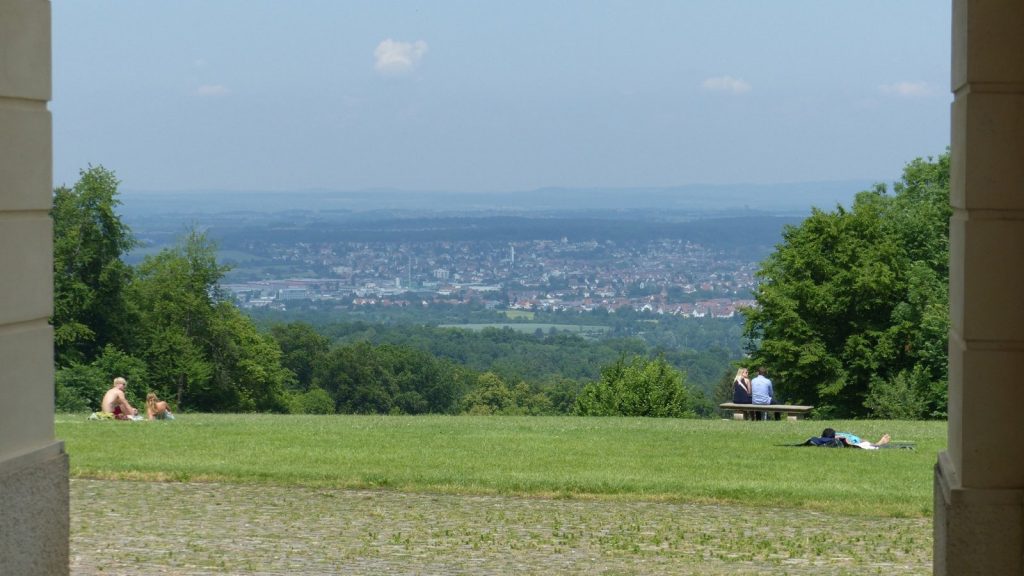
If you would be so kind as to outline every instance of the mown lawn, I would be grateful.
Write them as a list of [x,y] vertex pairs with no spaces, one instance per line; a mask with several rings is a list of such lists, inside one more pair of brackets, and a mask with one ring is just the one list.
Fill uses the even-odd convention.
[[[896,517],[930,517],[932,502],[932,469],[938,452],[946,448],[945,422],[847,421],[813,422],[755,422],[621,418],[419,416],[310,416],[182,414],[173,422],[96,422],[79,415],[57,415],[56,432],[70,455],[72,477],[80,478],[231,482],[333,488],[377,488],[416,493],[483,494],[734,504],[746,506],[798,509],[845,515]],[[875,440],[888,431],[894,440],[917,442],[916,450],[863,450],[788,447],[820,432],[827,425]]]

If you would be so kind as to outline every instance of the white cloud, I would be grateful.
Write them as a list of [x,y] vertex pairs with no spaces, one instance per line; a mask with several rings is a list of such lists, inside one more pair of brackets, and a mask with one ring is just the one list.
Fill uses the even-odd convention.
[[741,79],[734,78],[730,76],[722,76],[705,79],[701,84],[701,88],[706,91],[725,92],[736,94],[740,94],[748,92],[752,89],[751,85],[745,81]]
[[879,86],[879,91],[884,94],[898,96],[908,98],[925,97],[932,94],[932,89],[926,82],[907,82],[905,81],[892,84],[883,85]]
[[412,71],[427,52],[428,48],[427,43],[421,40],[413,43],[395,41],[391,39],[386,39],[379,44],[375,50],[375,68],[379,73],[387,75],[399,75],[406,74]]
[[228,95],[230,91],[226,86],[217,84],[206,84],[198,86],[195,92],[197,95],[205,97],[220,97]]

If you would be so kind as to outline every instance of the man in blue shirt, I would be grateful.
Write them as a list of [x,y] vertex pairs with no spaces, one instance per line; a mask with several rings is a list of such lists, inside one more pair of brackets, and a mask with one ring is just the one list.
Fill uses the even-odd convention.
[[[774,394],[772,382],[765,375],[765,368],[759,366],[758,375],[751,381],[752,391],[752,404],[772,404],[774,399]],[[761,413],[766,417],[767,413]]]

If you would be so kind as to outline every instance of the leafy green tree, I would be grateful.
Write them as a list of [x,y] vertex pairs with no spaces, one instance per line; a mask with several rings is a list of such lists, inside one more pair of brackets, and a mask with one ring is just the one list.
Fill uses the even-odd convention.
[[54,230],[54,310],[52,321],[54,328],[55,360],[58,367],[79,363],[88,363],[98,356],[106,345],[111,344],[122,350],[130,350],[134,338],[135,316],[124,295],[132,280],[132,269],[121,260],[122,255],[135,246],[135,240],[116,212],[119,181],[113,172],[99,166],[81,171],[79,180],[70,188],[61,186],[54,191],[52,215]]
[[511,415],[517,413],[514,394],[499,376],[491,372],[486,372],[477,378],[476,386],[463,397],[463,411],[468,414],[475,415]]
[[206,235],[192,228],[177,246],[148,257],[139,265],[131,293],[142,318],[139,355],[147,362],[154,389],[173,398],[180,408],[215,411],[283,411],[287,409],[283,390],[294,382],[294,375],[281,365],[281,352],[276,342],[269,336],[260,334],[250,319],[241,314],[236,307],[224,300],[217,285],[227,268],[218,264],[215,257],[215,246]]
[[314,384],[328,392],[334,398],[337,413],[453,413],[457,408],[457,403],[462,394],[464,377],[457,368],[422,351],[407,347],[391,345],[376,346],[365,341],[333,347],[314,369]]
[[572,414],[577,397],[584,384],[576,380],[555,374],[543,379],[538,385],[551,404],[551,409],[553,414]]
[[275,324],[270,329],[270,333],[280,347],[282,355],[281,360],[282,365],[290,370],[295,374],[297,387],[301,390],[308,390],[312,384],[314,368],[329,350],[330,340],[316,331],[312,325],[304,322],[294,322],[286,324]]
[[373,346],[365,341],[354,345],[335,347],[324,358],[322,363],[316,367],[314,382],[333,396],[337,413],[389,413],[393,405],[392,400],[395,390],[391,389],[389,381]]
[[[945,409],[946,353],[948,306],[946,287],[948,280],[949,154],[932,161],[918,159],[908,164],[890,196],[883,185],[857,195],[850,211],[840,206],[833,212],[814,211],[801,225],[785,229],[783,243],[765,260],[759,272],[760,283],[754,294],[758,305],[745,311],[745,333],[749,340],[753,365],[764,365],[770,368],[779,396],[789,402],[817,405],[822,413],[839,416],[892,415],[891,409],[881,409],[899,395],[882,391],[887,387],[905,388],[912,380],[914,393],[923,395],[925,408],[911,410],[914,414],[939,416]],[[876,400],[866,403],[870,392]]]
[[514,400],[517,407],[521,414],[534,416],[545,415],[553,415],[557,413],[553,400],[548,396],[547,392],[538,386],[531,385],[524,381],[519,381],[512,389]]
[[219,409],[223,402],[215,399],[210,387],[215,368],[209,349],[217,283],[225,271],[215,260],[213,245],[204,234],[192,228],[178,245],[147,257],[137,268],[132,297],[142,315],[142,355],[149,365],[151,377],[158,383],[164,394],[173,396],[180,407]]
[[99,410],[103,394],[109,387],[106,381],[108,376],[93,364],[72,363],[57,370],[55,376],[56,389],[55,396],[55,404],[57,412],[86,412]]
[[585,416],[636,416],[659,417],[693,417],[691,393],[686,386],[683,373],[669,365],[663,356],[652,359],[637,356],[628,361],[623,357],[613,364],[603,367],[599,380],[585,386],[577,398],[575,413]]
[[146,360],[155,389],[161,397],[174,398],[174,404],[182,409],[187,408],[197,410],[210,409],[191,397],[191,393],[200,391],[209,381],[213,372],[213,366],[205,354],[200,341],[193,339],[183,327],[170,324],[162,324],[153,318],[150,325],[145,327],[141,353]]
[[[135,406],[144,402],[147,393],[151,390],[147,366],[144,361],[122,351],[111,345],[107,345],[92,364],[107,377],[103,387],[104,391],[110,388],[114,377],[123,377],[128,381],[124,391],[127,399]],[[101,400],[97,397],[97,403]]]
[[276,342],[271,336],[259,333],[250,319],[242,314],[233,304],[222,301],[214,307],[209,328],[210,338],[208,351],[212,359],[213,372],[210,386],[208,390],[217,394],[218,400],[211,399],[205,403],[212,406],[221,406],[233,411],[284,412],[286,408],[284,392],[286,388],[293,388],[294,374],[281,364],[281,352]]
[[915,420],[927,417],[932,384],[924,367],[919,365],[909,370],[900,371],[890,382],[879,379],[872,380],[865,403],[875,417],[889,419]]
[[111,345],[107,345],[99,356],[91,364],[72,363],[56,370],[56,394],[55,403],[58,411],[68,412],[99,411],[102,397],[110,387],[115,376],[125,377],[128,383],[125,389],[126,398],[134,406],[140,406],[147,392],[147,368],[144,362],[117,349]]
[[485,372],[477,377],[475,384],[462,398],[462,411],[467,414],[480,415],[551,415],[557,413],[553,403],[544,390],[521,381],[513,386],[509,386],[500,376],[492,372]]

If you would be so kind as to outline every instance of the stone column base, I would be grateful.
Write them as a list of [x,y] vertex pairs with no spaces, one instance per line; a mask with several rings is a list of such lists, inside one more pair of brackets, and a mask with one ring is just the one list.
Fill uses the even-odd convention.
[[935,467],[934,494],[934,574],[940,576],[969,576],[1024,575],[1024,489],[975,489],[961,486],[957,472],[947,452],[942,452]]
[[69,510],[68,455],[63,451],[63,442],[55,442],[49,445],[0,462],[0,536],[0,574],[32,576],[41,575],[57,575],[66,576],[69,572]]

